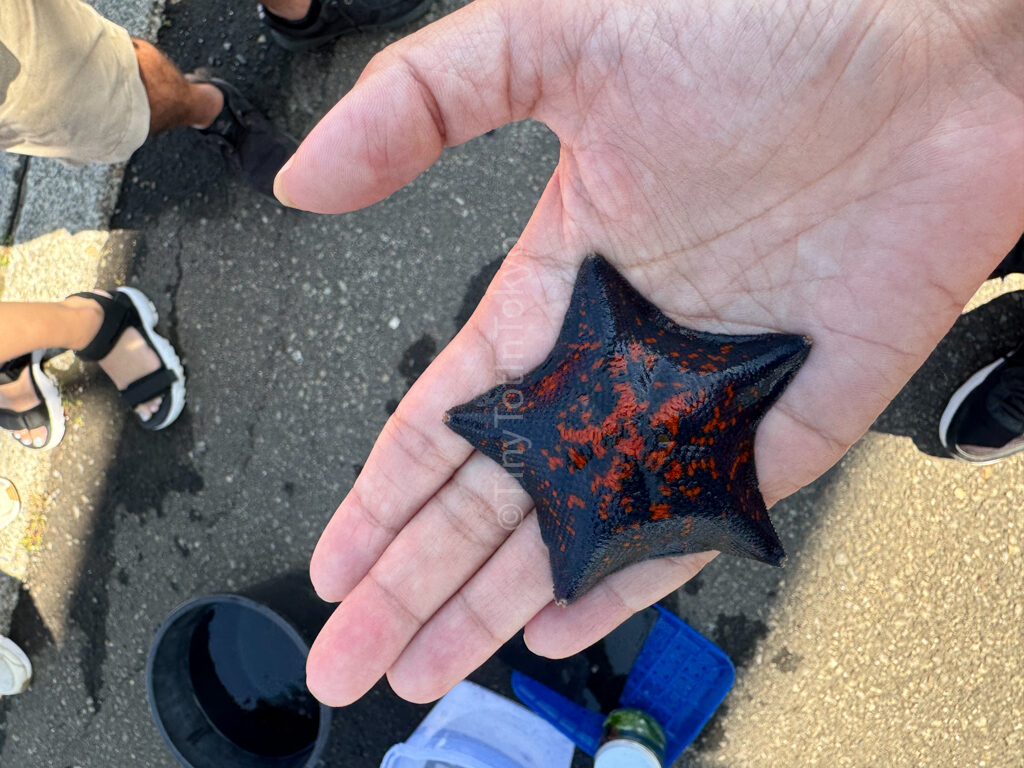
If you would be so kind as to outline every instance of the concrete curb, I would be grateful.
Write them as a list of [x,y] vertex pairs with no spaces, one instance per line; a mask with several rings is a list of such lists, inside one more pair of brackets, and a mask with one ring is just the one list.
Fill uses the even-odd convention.
[[[72,167],[57,160],[0,152],[0,245],[28,243],[51,233],[58,239],[57,254],[69,249],[78,253],[84,245],[67,234],[89,230],[106,230],[117,202],[124,171],[124,164]],[[0,575],[0,633],[7,633],[17,602],[29,555],[19,543],[29,518],[23,516],[22,525],[11,524],[0,539],[0,557],[9,566]],[[124,27],[134,36],[154,41],[161,24],[164,0],[91,0],[91,4],[103,15]],[[24,505],[32,498],[43,498],[44,484],[20,477]],[[0,300],[25,297],[15,295],[0,275]],[[107,238],[105,234],[88,235],[91,247],[103,249]],[[37,466],[37,471],[30,472],[34,480],[46,480],[50,473]],[[122,281],[124,264],[112,269],[99,269],[104,273],[117,273]],[[76,272],[65,263],[55,265],[56,272]],[[53,299],[66,294],[62,285],[54,285]],[[17,456],[21,453],[16,447],[5,446]],[[43,274],[38,283],[49,285]],[[75,284],[74,290],[81,290],[84,286]],[[97,238],[103,242],[92,243]]]
[[[106,165],[100,164],[72,167],[53,159],[3,154],[3,161],[0,165],[0,224],[3,228],[3,242],[8,243],[25,242],[58,229],[65,229],[71,232],[106,228],[116,204],[124,171],[124,164]],[[126,28],[134,36],[154,41],[161,24],[164,0],[93,0],[92,5],[106,17]]]

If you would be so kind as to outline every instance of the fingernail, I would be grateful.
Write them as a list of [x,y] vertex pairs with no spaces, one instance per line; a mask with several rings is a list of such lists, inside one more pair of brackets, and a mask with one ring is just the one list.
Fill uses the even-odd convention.
[[36,447],[42,447],[45,442],[45,438],[41,437],[36,437],[33,441],[33,445]]
[[297,207],[285,191],[283,179],[292,165],[294,159],[293,155],[284,165],[279,171],[275,178],[273,187],[275,195],[281,204],[293,208]]

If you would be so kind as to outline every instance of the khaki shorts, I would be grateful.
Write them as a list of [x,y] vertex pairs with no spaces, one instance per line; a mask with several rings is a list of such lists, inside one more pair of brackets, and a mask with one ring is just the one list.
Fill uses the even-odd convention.
[[146,139],[149,128],[150,110],[130,37],[124,29],[107,20],[81,0],[0,0],[0,148],[16,153],[60,158],[73,163],[125,161]]

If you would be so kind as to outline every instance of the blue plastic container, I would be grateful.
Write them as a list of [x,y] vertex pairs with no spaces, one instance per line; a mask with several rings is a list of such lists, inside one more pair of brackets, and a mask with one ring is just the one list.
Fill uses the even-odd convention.
[[408,740],[391,748],[385,756],[380,768],[570,768],[574,749],[573,743],[541,718],[513,701],[469,682],[462,682],[439,701]]
[[[735,674],[733,664],[721,649],[659,605],[659,614],[629,674],[618,706],[640,709],[650,713],[662,726],[667,736],[666,765],[671,765],[685,748],[697,735],[733,685]],[[570,701],[537,681],[519,672],[512,672],[512,685],[517,696],[532,710],[543,717],[589,755],[594,755],[599,745],[605,715],[588,709]]]

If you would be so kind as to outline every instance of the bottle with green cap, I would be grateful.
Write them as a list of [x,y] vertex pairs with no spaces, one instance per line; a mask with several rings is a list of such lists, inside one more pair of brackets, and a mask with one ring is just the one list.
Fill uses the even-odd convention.
[[648,713],[635,709],[616,709],[608,715],[603,726],[603,733],[599,748],[595,755],[594,768],[664,768],[666,748],[666,738],[663,730],[656,720]]

